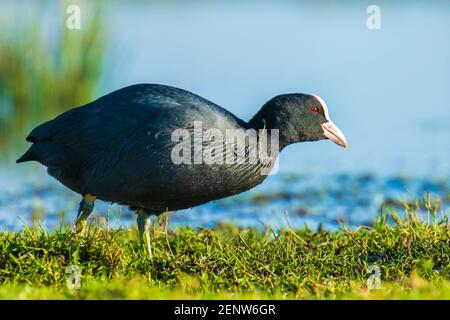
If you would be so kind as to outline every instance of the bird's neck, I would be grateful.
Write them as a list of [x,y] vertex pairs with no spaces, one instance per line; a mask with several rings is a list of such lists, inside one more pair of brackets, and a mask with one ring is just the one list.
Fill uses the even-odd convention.
[[283,114],[277,113],[271,106],[266,104],[258,111],[255,115],[247,124],[248,128],[255,129],[257,132],[261,129],[266,129],[269,136],[275,131],[272,130],[278,130],[279,140],[279,145],[280,151],[289,144],[291,143],[289,137],[286,136],[286,132],[285,123],[284,119]]

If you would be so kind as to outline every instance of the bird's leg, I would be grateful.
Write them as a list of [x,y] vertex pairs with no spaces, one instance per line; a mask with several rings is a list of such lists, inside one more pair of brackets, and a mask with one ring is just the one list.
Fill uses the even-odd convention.
[[143,209],[141,209],[137,211],[138,216],[137,219],[138,230],[139,232],[140,238],[146,246],[150,259],[152,259],[153,258],[152,251],[150,235],[151,230],[151,216],[152,214],[147,211]]
[[84,195],[82,200],[80,203],[77,217],[76,221],[75,230],[78,232],[82,232],[87,224],[87,220],[88,216],[92,213],[94,207],[94,203],[96,199],[96,197],[89,194],[85,194],[87,195]]

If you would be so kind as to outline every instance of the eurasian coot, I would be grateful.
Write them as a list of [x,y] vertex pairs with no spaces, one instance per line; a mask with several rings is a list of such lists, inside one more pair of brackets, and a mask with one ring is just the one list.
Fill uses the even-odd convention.
[[[129,206],[138,212],[138,224],[141,234],[147,231],[151,215],[190,207],[243,192],[261,183],[274,163],[274,156],[267,161],[248,161],[249,154],[256,150],[257,155],[263,141],[267,147],[269,139],[278,138],[274,148],[281,150],[288,145],[298,142],[329,139],[346,148],[347,142],[339,129],[331,122],[326,104],[320,97],[306,94],[285,94],[277,96],[268,101],[249,122],[245,122],[223,108],[191,92],[173,87],[155,84],[137,84],[120,89],[83,106],[68,111],[34,129],[26,139],[33,144],[17,162],[37,161],[48,168],[48,173],[72,190],[82,195],[77,221],[78,229],[83,227],[92,209],[96,198]],[[237,143],[238,139],[228,139],[222,146],[217,136],[223,133],[222,139],[230,131],[247,133],[252,130],[258,133],[255,140],[246,138],[244,144]],[[217,146],[209,155],[214,161],[208,161],[204,150],[210,151],[212,146]],[[196,147],[190,136],[201,139]],[[217,161],[230,155],[231,161]]]

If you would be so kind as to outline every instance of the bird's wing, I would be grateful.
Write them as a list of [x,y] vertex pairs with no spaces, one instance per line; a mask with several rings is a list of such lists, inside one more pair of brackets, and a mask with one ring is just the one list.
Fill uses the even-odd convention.
[[74,157],[87,163],[98,160],[108,155],[114,154],[116,160],[127,154],[144,150],[150,148],[152,143],[159,138],[168,134],[170,128],[164,128],[158,120],[165,116],[156,109],[146,109],[135,104],[106,106],[102,103],[93,103],[73,109],[38,127],[31,132],[27,140],[34,143],[45,143],[64,148],[65,158]]
[[[112,93],[84,106],[66,112],[34,129],[26,139],[34,143],[29,152],[31,160],[38,160],[49,168],[49,172],[61,181],[65,179],[77,183],[82,180],[81,184],[99,187],[98,194],[121,194],[124,189],[131,190],[136,189],[136,183],[142,183],[142,189],[149,189],[169,183],[170,179],[177,180],[176,173],[180,170],[173,170],[173,164],[170,157],[172,148],[179,142],[170,140],[173,130],[181,128],[191,128],[194,121],[202,121],[203,129],[216,128],[239,127],[242,122],[227,111],[200,97],[179,89],[156,85],[135,85]],[[192,168],[188,171],[195,175],[196,169]],[[70,172],[71,177],[63,177]],[[79,191],[81,187],[73,188]]]

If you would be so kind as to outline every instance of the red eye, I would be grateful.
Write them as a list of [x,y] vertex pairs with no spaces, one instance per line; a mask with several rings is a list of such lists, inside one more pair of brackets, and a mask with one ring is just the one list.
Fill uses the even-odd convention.
[[319,112],[319,108],[317,107],[312,107],[311,111],[313,112],[311,113],[318,113]]

